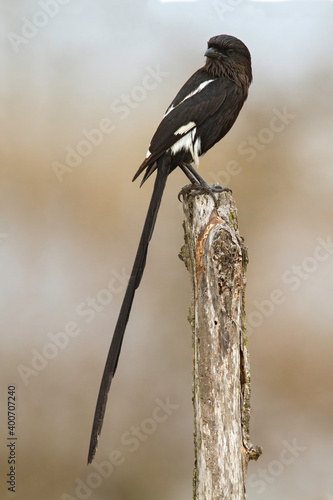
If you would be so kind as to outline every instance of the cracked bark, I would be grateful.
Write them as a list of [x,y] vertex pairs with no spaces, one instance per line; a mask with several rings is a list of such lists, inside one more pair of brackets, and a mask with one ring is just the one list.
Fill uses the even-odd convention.
[[247,250],[238,231],[238,219],[236,206],[231,194],[227,191],[217,195],[218,206],[216,210],[211,196],[205,195],[185,197],[183,206],[185,242],[181,250],[180,256],[190,273],[193,290],[189,319],[193,334],[194,375],[193,386],[195,465],[194,471],[193,496],[195,500],[241,500],[246,499],[245,480],[249,459],[258,459],[262,451],[260,447],[254,447],[249,441],[250,397],[250,369],[245,328],[245,314],[244,299],[246,280],[246,268],[248,261]]

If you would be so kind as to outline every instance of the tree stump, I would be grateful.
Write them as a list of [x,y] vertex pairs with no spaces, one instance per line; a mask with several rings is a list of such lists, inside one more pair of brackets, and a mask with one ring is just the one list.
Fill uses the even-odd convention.
[[183,202],[185,243],[181,250],[180,257],[185,263],[191,277],[193,291],[189,319],[193,333],[194,369],[193,392],[195,460],[193,494],[194,500],[242,500],[246,498],[245,481],[248,462],[251,458],[257,460],[262,451],[260,447],[253,447],[249,439],[250,401],[250,368],[245,327],[245,301],[246,269],[248,261],[247,250],[239,233],[237,208],[230,192],[223,192],[217,195],[218,208],[216,208],[211,195],[187,196]]

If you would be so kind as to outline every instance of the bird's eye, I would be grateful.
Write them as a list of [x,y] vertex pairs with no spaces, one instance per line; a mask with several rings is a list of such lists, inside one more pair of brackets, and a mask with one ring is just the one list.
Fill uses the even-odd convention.
[[234,50],[230,48],[228,49],[227,50],[227,54],[230,55],[234,52]]

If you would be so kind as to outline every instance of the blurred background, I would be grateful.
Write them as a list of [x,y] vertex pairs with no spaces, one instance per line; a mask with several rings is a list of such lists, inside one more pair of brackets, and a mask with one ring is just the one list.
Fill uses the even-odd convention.
[[[29,500],[79,499],[150,500],[191,499],[192,491],[193,447],[191,330],[186,318],[191,296],[188,273],[177,255],[183,242],[182,209],[176,194],[187,181],[178,170],[170,176],[149,253],[147,268],[132,311],[95,461],[86,467],[89,438],[101,375],[152,190],[152,179],[141,188],[130,180],[146,154],[151,136],[178,89],[193,72],[203,65],[207,39],[224,32],[241,38],[252,53],[254,79],[248,99],[236,123],[227,137],[200,160],[200,171],[207,181],[230,186],[238,207],[240,230],[248,247],[250,259],[246,300],[252,382],[251,441],[265,450],[259,461],[249,465],[247,485],[248,499],[333,500],[332,364],[333,283],[332,170],[333,78],[333,2],[327,1],[300,2],[210,1],[175,2],[147,1],[25,0],[2,3],[1,30],[1,212],[0,221],[1,293],[1,497]],[[17,479],[15,496],[7,490],[7,386],[17,386]]]

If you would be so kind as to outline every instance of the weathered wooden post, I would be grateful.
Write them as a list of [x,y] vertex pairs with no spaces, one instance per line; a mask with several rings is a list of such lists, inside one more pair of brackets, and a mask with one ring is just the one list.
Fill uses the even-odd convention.
[[238,221],[237,208],[230,192],[224,192],[217,195],[218,205],[217,210],[211,196],[207,195],[185,197],[183,206],[185,241],[180,254],[191,276],[193,292],[189,319],[193,330],[194,368],[193,393],[195,461],[193,499],[198,500],[242,500],[246,498],[245,481],[248,462],[251,458],[257,460],[262,451],[260,447],[253,447],[249,439],[250,399],[250,368],[245,326],[245,302],[246,268],[248,261],[247,250],[238,231]]

